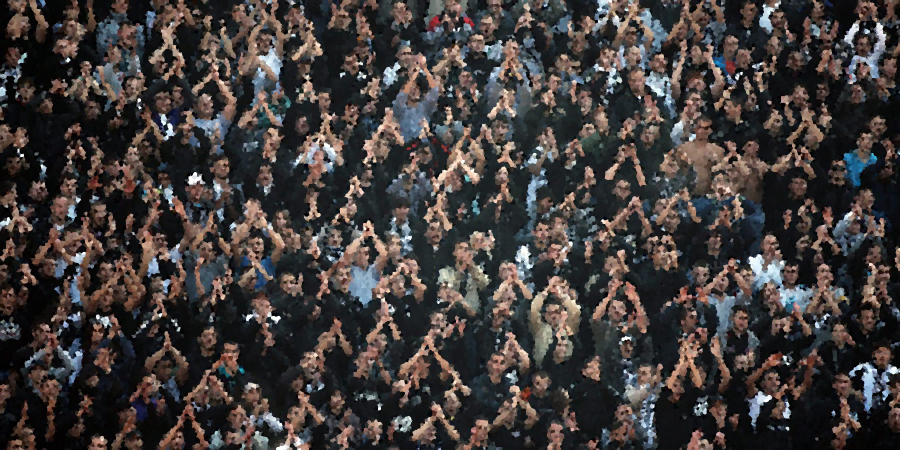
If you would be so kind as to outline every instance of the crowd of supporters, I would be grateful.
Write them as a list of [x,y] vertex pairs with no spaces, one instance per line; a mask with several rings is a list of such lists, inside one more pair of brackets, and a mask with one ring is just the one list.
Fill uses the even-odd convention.
[[894,357],[899,341],[900,195],[895,144],[900,129],[899,0],[5,0],[0,86],[0,446],[10,449],[573,449],[900,449],[900,373]]

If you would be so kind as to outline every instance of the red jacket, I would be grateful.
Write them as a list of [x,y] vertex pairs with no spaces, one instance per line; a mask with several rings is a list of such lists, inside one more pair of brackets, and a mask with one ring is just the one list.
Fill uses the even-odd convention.
[[[440,25],[441,21],[441,15],[437,15],[432,18],[427,27],[427,31],[431,32]],[[472,28],[476,27],[474,23],[468,16],[464,15],[462,17],[464,23],[469,24]]]

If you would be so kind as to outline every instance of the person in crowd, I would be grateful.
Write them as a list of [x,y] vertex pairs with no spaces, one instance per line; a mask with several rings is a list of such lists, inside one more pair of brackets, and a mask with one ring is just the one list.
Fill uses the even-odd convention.
[[894,448],[900,440],[900,376],[896,361],[900,258],[897,154],[900,95],[896,82],[900,40],[896,0],[814,0],[390,1],[3,0],[0,67],[0,355],[0,448],[220,448],[707,449]]

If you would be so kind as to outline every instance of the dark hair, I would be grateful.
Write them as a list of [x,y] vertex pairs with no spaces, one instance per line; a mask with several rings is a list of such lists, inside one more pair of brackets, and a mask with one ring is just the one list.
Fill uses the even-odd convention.
[[683,307],[681,310],[680,317],[680,321],[683,321],[687,319],[689,315],[693,312],[696,313],[697,311],[695,308],[691,307]]
[[746,306],[742,305],[737,305],[732,308],[731,315],[733,317],[738,313],[742,312],[748,315],[749,318],[749,310]]
[[890,374],[888,381],[888,385],[889,387],[894,386],[898,384],[900,384],[900,373]]

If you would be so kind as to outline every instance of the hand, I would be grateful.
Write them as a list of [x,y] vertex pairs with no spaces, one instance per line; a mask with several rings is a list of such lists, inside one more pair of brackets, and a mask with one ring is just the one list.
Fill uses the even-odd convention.
[[371,238],[375,236],[373,224],[368,221],[364,224],[363,229],[363,238]]

